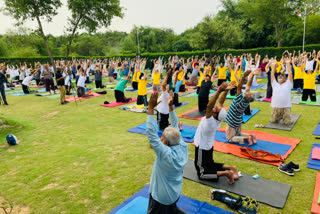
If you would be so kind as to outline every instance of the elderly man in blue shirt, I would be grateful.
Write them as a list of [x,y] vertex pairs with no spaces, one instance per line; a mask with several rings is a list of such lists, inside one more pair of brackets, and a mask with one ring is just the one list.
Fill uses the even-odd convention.
[[185,212],[178,208],[176,204],[179,198],[182,188],[183,171],[188,159],[188,149],[186,144],[183,140],[180,133],[178,125],[178,119],[174,111],[173,102],[173,92],[170,91],[169,107],[171,122],[171,127],[167,127],[159,139],[158,132],[155,126],[156,122],[153,117],[154,109],[157,105],[158,96],[157,92],[153,93],[149,101],[147,125],[147,129],[146,129],[148,138],[156,154],[156,158],[153,167],[150,184],[150,188],[149,190],[150,194],[148,210],[148,214],[185,213]]

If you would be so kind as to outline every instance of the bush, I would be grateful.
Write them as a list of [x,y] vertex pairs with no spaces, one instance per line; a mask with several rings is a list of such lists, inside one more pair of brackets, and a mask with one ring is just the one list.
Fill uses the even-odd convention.
[[[276,56],[280,58],[285,50],[292,52],[295,50],[297,52],[302,50],[302,46],[294,46],[290,47],[278,47],[259,48],[253,49],[241,49],[233,50],[235,49],[221,50],[217,51],[217,53],[213,53],[213,55],[218,55],[222,58],[225,53],[230,54],[237,56],[243,53],[250,53],[254,56],[257,52],[262,56],[268,55],[271,56]],[[204,51],[180,52],[155,53],[145,53],[141,54],[141,58],[148,58],[147,68],[150,67],[150,59],[156,59],[162,56],[166,62],[169,57],[175,55],[186,58],[198,55],[199,57],[205,55],[209,57],[210,53],[209,49]],[[0,57],[0,63],[13,64],[17,64],[25,62],[30,63],[38,62],[45,63],[50,62],[50,58],[47,56],[42,56],[44,57],[14,58]],[[98,56],[78,56],[77,59],[85,59],[106,58],[116,58],[120,57],[121,59],[130,58],[134,58],[137,54],[119,54],[121,55]],[[308,53],[314,50],[320,50],[320,44],[313,45],[309,45],[305,46],[305,49]],[[53,60],[59,60],[66,58],[62,56],[55,56]],[[69,56],[67,60],[71,60],[73,58]]]

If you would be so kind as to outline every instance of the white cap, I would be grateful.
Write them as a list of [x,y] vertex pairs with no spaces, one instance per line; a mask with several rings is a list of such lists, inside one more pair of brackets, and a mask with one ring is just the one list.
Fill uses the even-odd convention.
[[223,108],[222,108],[219,113],[218,118],[218,120],[222,122],[226,120],[227,114],[226,110]]

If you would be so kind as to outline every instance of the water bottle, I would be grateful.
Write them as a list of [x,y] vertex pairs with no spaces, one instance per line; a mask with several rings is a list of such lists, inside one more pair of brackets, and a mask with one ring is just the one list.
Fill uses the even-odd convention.
[[229,202],[236,203],[237,201],[238,200],[234,199],[227,197],[223,197],[222,200],[226,203],[231,203]]

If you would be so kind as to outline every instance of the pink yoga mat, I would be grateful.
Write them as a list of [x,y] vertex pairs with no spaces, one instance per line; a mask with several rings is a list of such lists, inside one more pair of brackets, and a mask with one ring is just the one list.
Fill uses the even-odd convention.
[[127,103],[119,103],[115,102],[115,101],[109,104],[103,104],[100,106],[107,107],[115,107],[126,104],[136,102],[137,100],[137,98],[131,98],[131,101]]
[[320,160],[320,148],[314,148],[312,151],[312,159],[319,160]]
[[79,98],[78,96],[72,97],[74,96],[70,97],[67,97],[66,100],[70,102],[78,101],[92,98],[102,96],[101,94],[93,93],[92,96],[84,97],[85,98],[81,97]]
[[270,98],[266,98],[262,101],[267,102],[271,102],[272,101],[272,97]]

